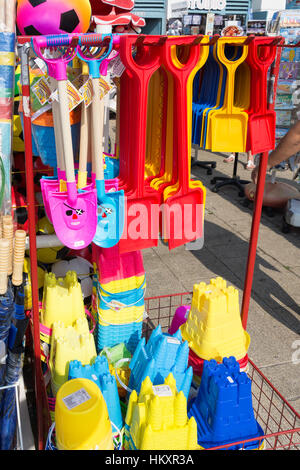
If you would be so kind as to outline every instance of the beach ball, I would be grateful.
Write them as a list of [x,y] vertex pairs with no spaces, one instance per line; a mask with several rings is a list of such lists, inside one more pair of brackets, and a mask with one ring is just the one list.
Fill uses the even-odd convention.
[[[55,263],[57,261],[62,259],[68,255],[69,249],[62,245],[56,247],[52,247],[38,248],[37,251],[37,258],[40,263],[49,264]],[[38,221],[37,226],[37,235],[42,235],[53,234],[55,233],[53,225],[49,222],[47,217],[43,217]]]
[[89,29],[91,18],[91,6],[89,0],[18,0],[17,7],[17,25],[21,34],[30,36],[41,35],[71,33],[86,33]]

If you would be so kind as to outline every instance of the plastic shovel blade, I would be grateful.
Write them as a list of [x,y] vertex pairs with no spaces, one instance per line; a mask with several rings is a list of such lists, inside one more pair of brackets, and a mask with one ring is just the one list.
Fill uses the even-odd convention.
[[144,249],[154,247],[158,245],[159,231],[159,211],[161,199],[160,193],[148,195],[145,192],[142,198],[128,198],[127,203],[125,225],[124,232],[119,244],[120,253],[125,253]]
[[67,193],[49,193],[49,204],[51,212],[52,222],[57,235],[62,244],[72,249],[78,250],[87,247],[93,241],[97,226],[97,202],[96,189],[87,191],[80,191],[75,202],[70,202]]
[[214,112],[211,122],[212,130],[212,143],[211,150],[214,152],[218,151],[221,152],[245,152],[246,147],[248,115],[244,112],[231,114],[224,113],[220,111]]
[[249,139],[250,149],[253,155],[264,152],[273,150],[275,147],[275,138],[276,116],[275,112],[270,111],[265,114],[254,114],[249,116],[248,125],[248,133]]
[[163,236],[164,240],[168,240],[169,249],[171,250],[184,244],[194,241],[203,237],[204,207],[205,194],[201,187],[189,188],[188,193],[184,194],[180,192],[168,198],[164,203],[163,220]]
[[[122,190],[106,194],[98,189],[98,195],[97,200],[98,204],[97,209],[97,223],[96,232],[93,241],[96,245],[105,248],[110,248],[116,245],[119,241],[124,231],[125,209],[125,200],[124,191]],[[97,188],[99,188],[99,182],[101,186],[103,186],[103,181],[96,181]]]
[[48,178],[41,178],[40,183],[41,189],[44,205],[46,215],[49,221],[52,223],[51,212],[49,204],[49,192],[52,191],[56,192],[59,191],[59,181],[56,179],[50,179],[51,177]]

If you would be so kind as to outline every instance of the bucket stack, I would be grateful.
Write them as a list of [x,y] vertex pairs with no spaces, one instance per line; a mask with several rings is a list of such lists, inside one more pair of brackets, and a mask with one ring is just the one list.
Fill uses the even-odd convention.
[[[218,364],[215,360],[205,361],[203,371],[201,382],[197,396],[189,401],[188,408],[188,414],[189,418],[194,417],[197,423],[198,435],[198,444],[204,449],[255,438],[260,439],[245,444],[245,450],[263,449],[264,442],[261,438],[263,435],[263,431],[255,419],[252,404],[251,381],[245,372],[240,372],[239,364],[233,356],[229,358],[224,358],[222,364]],[[238,444],[228,448],[232,450],[243,448],[243,444]]]
[[191,308],[186,321],[180,328],[183,339],[188,341],[190,350],[189,363],[193,368],[195,381],[198,385],[202,373],[204,360],[209,360],[213,359],[219,363],[222,363],[223,358],[233,356],[239,363],[241,370],[245,370],[248,363],[248,358],[247,353],[250,342],[250,335],[243,329],[240,315],[239,304],[239,291],[232,286],[227,287],[226,281],[220,277],[211,280],[209,284],[203,282],[194,285],[192,303]]
[[145,308],[144,300],[146,285],[146,279],[143,264],[142,255],[140,251],[123,254],[119,253],[118,244],[115,247],[106,249],[95,247],[94,252],[98,273],[98,278],[96,284],[97,293],[96,334],[96,341],[97,353],[106,348],[113,347],[123,342],[132,355],[142,335],[142,326]]

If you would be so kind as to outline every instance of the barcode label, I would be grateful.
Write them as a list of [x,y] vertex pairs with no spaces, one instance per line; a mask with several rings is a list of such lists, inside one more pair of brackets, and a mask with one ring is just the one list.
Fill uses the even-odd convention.
[[177,338],[172,337],[168,337],[167,340],[168,343],[175,344],[180,344],[180,340]]
[[158,396],[164,397],[168,397],[172,396],[172,392],[171,388],[167,385],[159,385],[151,387],[153,388],[153,390],[154,394]]
[[71,394],[63,398],[63,401],[69,410],[74,408],[84,403],[90,399],[91,398],[90,396],[84,388],[82,388]]
[[190,312],[190,310],[187,310],[185,314],[185,319],[187,319]]

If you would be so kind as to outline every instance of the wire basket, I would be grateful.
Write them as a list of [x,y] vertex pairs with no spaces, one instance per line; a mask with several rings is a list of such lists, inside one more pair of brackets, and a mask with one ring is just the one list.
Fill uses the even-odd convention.
[[[264,448],[270,450],[300,450],[300,416],[249,358],[247,374],[252,381],[252,394],[254,414],[256,419],[262,427],[265,434],[261,439],[259,444],[262,444],[264,439]],[[148,317],[143,326],[143,335],[147,340],[155,328],[160,324],[163,331],[167,332],[170,327],[176,308],[182,305],[191,305],[192,297],[192,292],[183,293],[154,297],[145,299],[145,307]],[[222,449],[233,446],[233,444],[241,444],[241,450],[250,440],[229,444],[226,446],[222,445]],[[251,441],[258,441],[256,438]],[[215,447],[216,450],[221,447]]]

